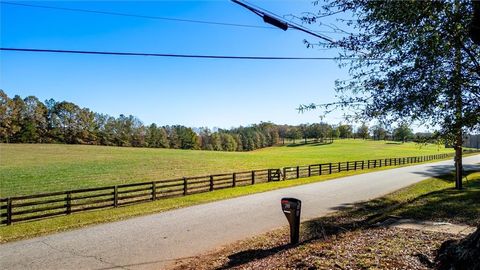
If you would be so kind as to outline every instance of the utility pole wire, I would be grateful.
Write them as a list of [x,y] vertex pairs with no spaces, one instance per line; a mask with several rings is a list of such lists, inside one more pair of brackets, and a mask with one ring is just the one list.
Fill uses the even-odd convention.
[[7,48],[1,47],[0,51],[21,52],[44,53],[78,54],[101,55],[129,56],[137,56],[160,57],[188,58],[218,59],[250,60],[359,60],[359,58],[319,57],[288,57],[266,56],[240,56],[218,55],[206,55],[184,54],[151,53],[133,52],[121,52],[99,51],[68,50],[50,49],[19,48]]
[[233,2],[249,10],[259,16],[263,18],[266,23],[270,23],[279,28],[286,30],[290,28],[301,31],[306,33],[324,40],[330,43],[335,42],[331,38],[319,34],[303,26],[291,21],[284,18],[272,12],[252,4],[245,1],[237,0],[230,0]]
[[59,10],[77,12],[92,13],[97,14],[119,16],[130,17],[134,17],[147,19],[151,19],[171,21],[193,23],[228,26],[239,27],[257,28],[270,29],[275,29],[274,27],[255,25],[240,24],[234,23],[220,22],[199,20],[164,17],[135,14],[106,11],[94,10],[74,8],[70,8],[49,6],[33,4],[18,3],[2,1],[1,0],[0,4],[13,5],[19,6],[39,8]]
[[[259,25],[254,25],[233,23],[213,21],[209,21],[188,19],[165,17],[155,16],[136,14],[124,13],[108,11],[94,10],[86,9],[70,8],[50,6],[41,5],[33,4],[17,3],[5,1],[0,1],[0,4],[28,7],[48,9],[76,12],[90,13],[103,15],[107,15],[129,17],[148,19],[161,20],[177,22],[192,23],[212,25],[226,26],[235,27],[254,28],[265,29],[277,29],[274,27]],[[330,31],[314,31],[320,33],[333,33]]]

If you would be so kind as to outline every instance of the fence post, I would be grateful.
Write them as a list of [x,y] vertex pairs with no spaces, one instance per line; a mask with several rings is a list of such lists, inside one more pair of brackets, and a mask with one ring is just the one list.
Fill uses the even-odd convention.
[[362,162],[361,169],[364,170],[364,160],[362,160]]
[[7,225],[11,225],[12,223],[12,200],[9,196],[9,198],[7,198],[7,216],[6,223]]
[[354,161],[354,169],[356,172],[357,168],[357,161]]
[[153,201],[156,200],[156,183],[154,180],[152,183],[152,199]]
[[271,180],[271,169],[268,169],[267,178],[267,182],[270,182]]
[[377,160],[374,160],[374,168],[378,167],[377,166]]
[[183,177],[183,186],[184,190],[183,191],[183,195],[187,195],[188,192],[187,179],[186,177]]
[[308,177],[312,176],[311,175],[311,165],[309,165],[308,168]]
[[370,160],[367,160],[367,168],[370,169]]
[[213,191],[214,189],[214,184],[213,177],[214,176],[210,175],[209,180],[210,188],[209,186],[209,191]]
[[67,215],[71,214],[71,193],[69,192],[67,192],[66,197],[66,213]]
[[296,169],[296,177],[298,180],[299,176],[299,166],[297,166]]
[[347,171],[349,171],[349,162],[347,160]]
[[118,207],[118,187],[116,184],[114,187],[114,207]]
[[286,174],[286,169],[284,166],[283,171],[283,180],[286,180],[287,179]]
[[332,163],[329,163],[329,174],[332,174]]
[[236,185],[236,173],[233,173],[232,178],[232,187],[235,187]]
[[319,175],[322,175],[322,164],[319,164]]
[[341,162],[338,162],[337,167],[338,165],[338,170],[336,171],[341,172]]
[[252,185],[255,184],[255,172],[256,171],[252,170],[251,175],[251,180],[252,182],[251,183]]

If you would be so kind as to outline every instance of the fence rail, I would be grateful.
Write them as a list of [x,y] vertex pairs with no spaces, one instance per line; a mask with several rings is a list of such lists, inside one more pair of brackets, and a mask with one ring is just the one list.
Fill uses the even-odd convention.
[[[55,192],[21,196],[14,196],[6,198],[0,198],[0,224],[10,225],[19,222],[63,215],[68,215],[73,213],[97,209],[118,207],[132,204],[213,191],[221,189],[267,182],[302,178],[354,170],[363,170],[373,168],[416,163],[451,157],[454,153],[423,156],[364,160],[317,164],[289,167],[257,170],[189,177],[129,184]],[[478,152],[476,151],[464,151],[468,152]]]

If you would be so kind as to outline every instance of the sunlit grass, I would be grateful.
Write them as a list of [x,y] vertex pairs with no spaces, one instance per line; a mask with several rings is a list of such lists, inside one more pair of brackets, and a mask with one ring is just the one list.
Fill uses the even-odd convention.
[[339,140],[332,144],[322,145],[311,144],[298,146],[284,146],[272,147],[250,152],[225,152],[161,149],[94,146],[79,145],[41,144],[0,144],[0,197],[45,192],[136,182],[166,179],[178,177],[200,175],[258,169],[341,161],[426,155],[453,152],[440,145],[420,145],[413,143],[399,143],[380,141],[350,140]]

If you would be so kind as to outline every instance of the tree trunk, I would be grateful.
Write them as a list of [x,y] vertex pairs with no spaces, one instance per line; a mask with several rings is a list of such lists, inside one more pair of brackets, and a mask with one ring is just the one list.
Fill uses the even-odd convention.
[[463,142],[462,133],[461,129],[457,132],[457,136],[455,144],[455,171],[456,169],[455,178],[455,188],[459,190],[463,189],[462,184],[462,175],[463,171],[462,156],[462,146]]
[[456,241],[452,240],[449,240],[443,243],[437,252],[437,255],[435,259],[436,269],[440,270],[463,269],[469,269],[476,270],[480,269],[480,225],[477,230],[472,234],[461,240]]
[[[461,84],[462,76],[462,65],[461,60],[462,60],[460,39],[457,37],[457,42],[455,54],[455,71],[453,80],[455,109],[455,150],[455,186],[458,190],[462,189],[462,174],[463,170],[462,161],[462,152],[463,138],[462,129],[463,123],[462,111],[463,107],[462,96],[462,88]],[[456,11],[458,12],[460,3],[458,0],[455,3]]]

